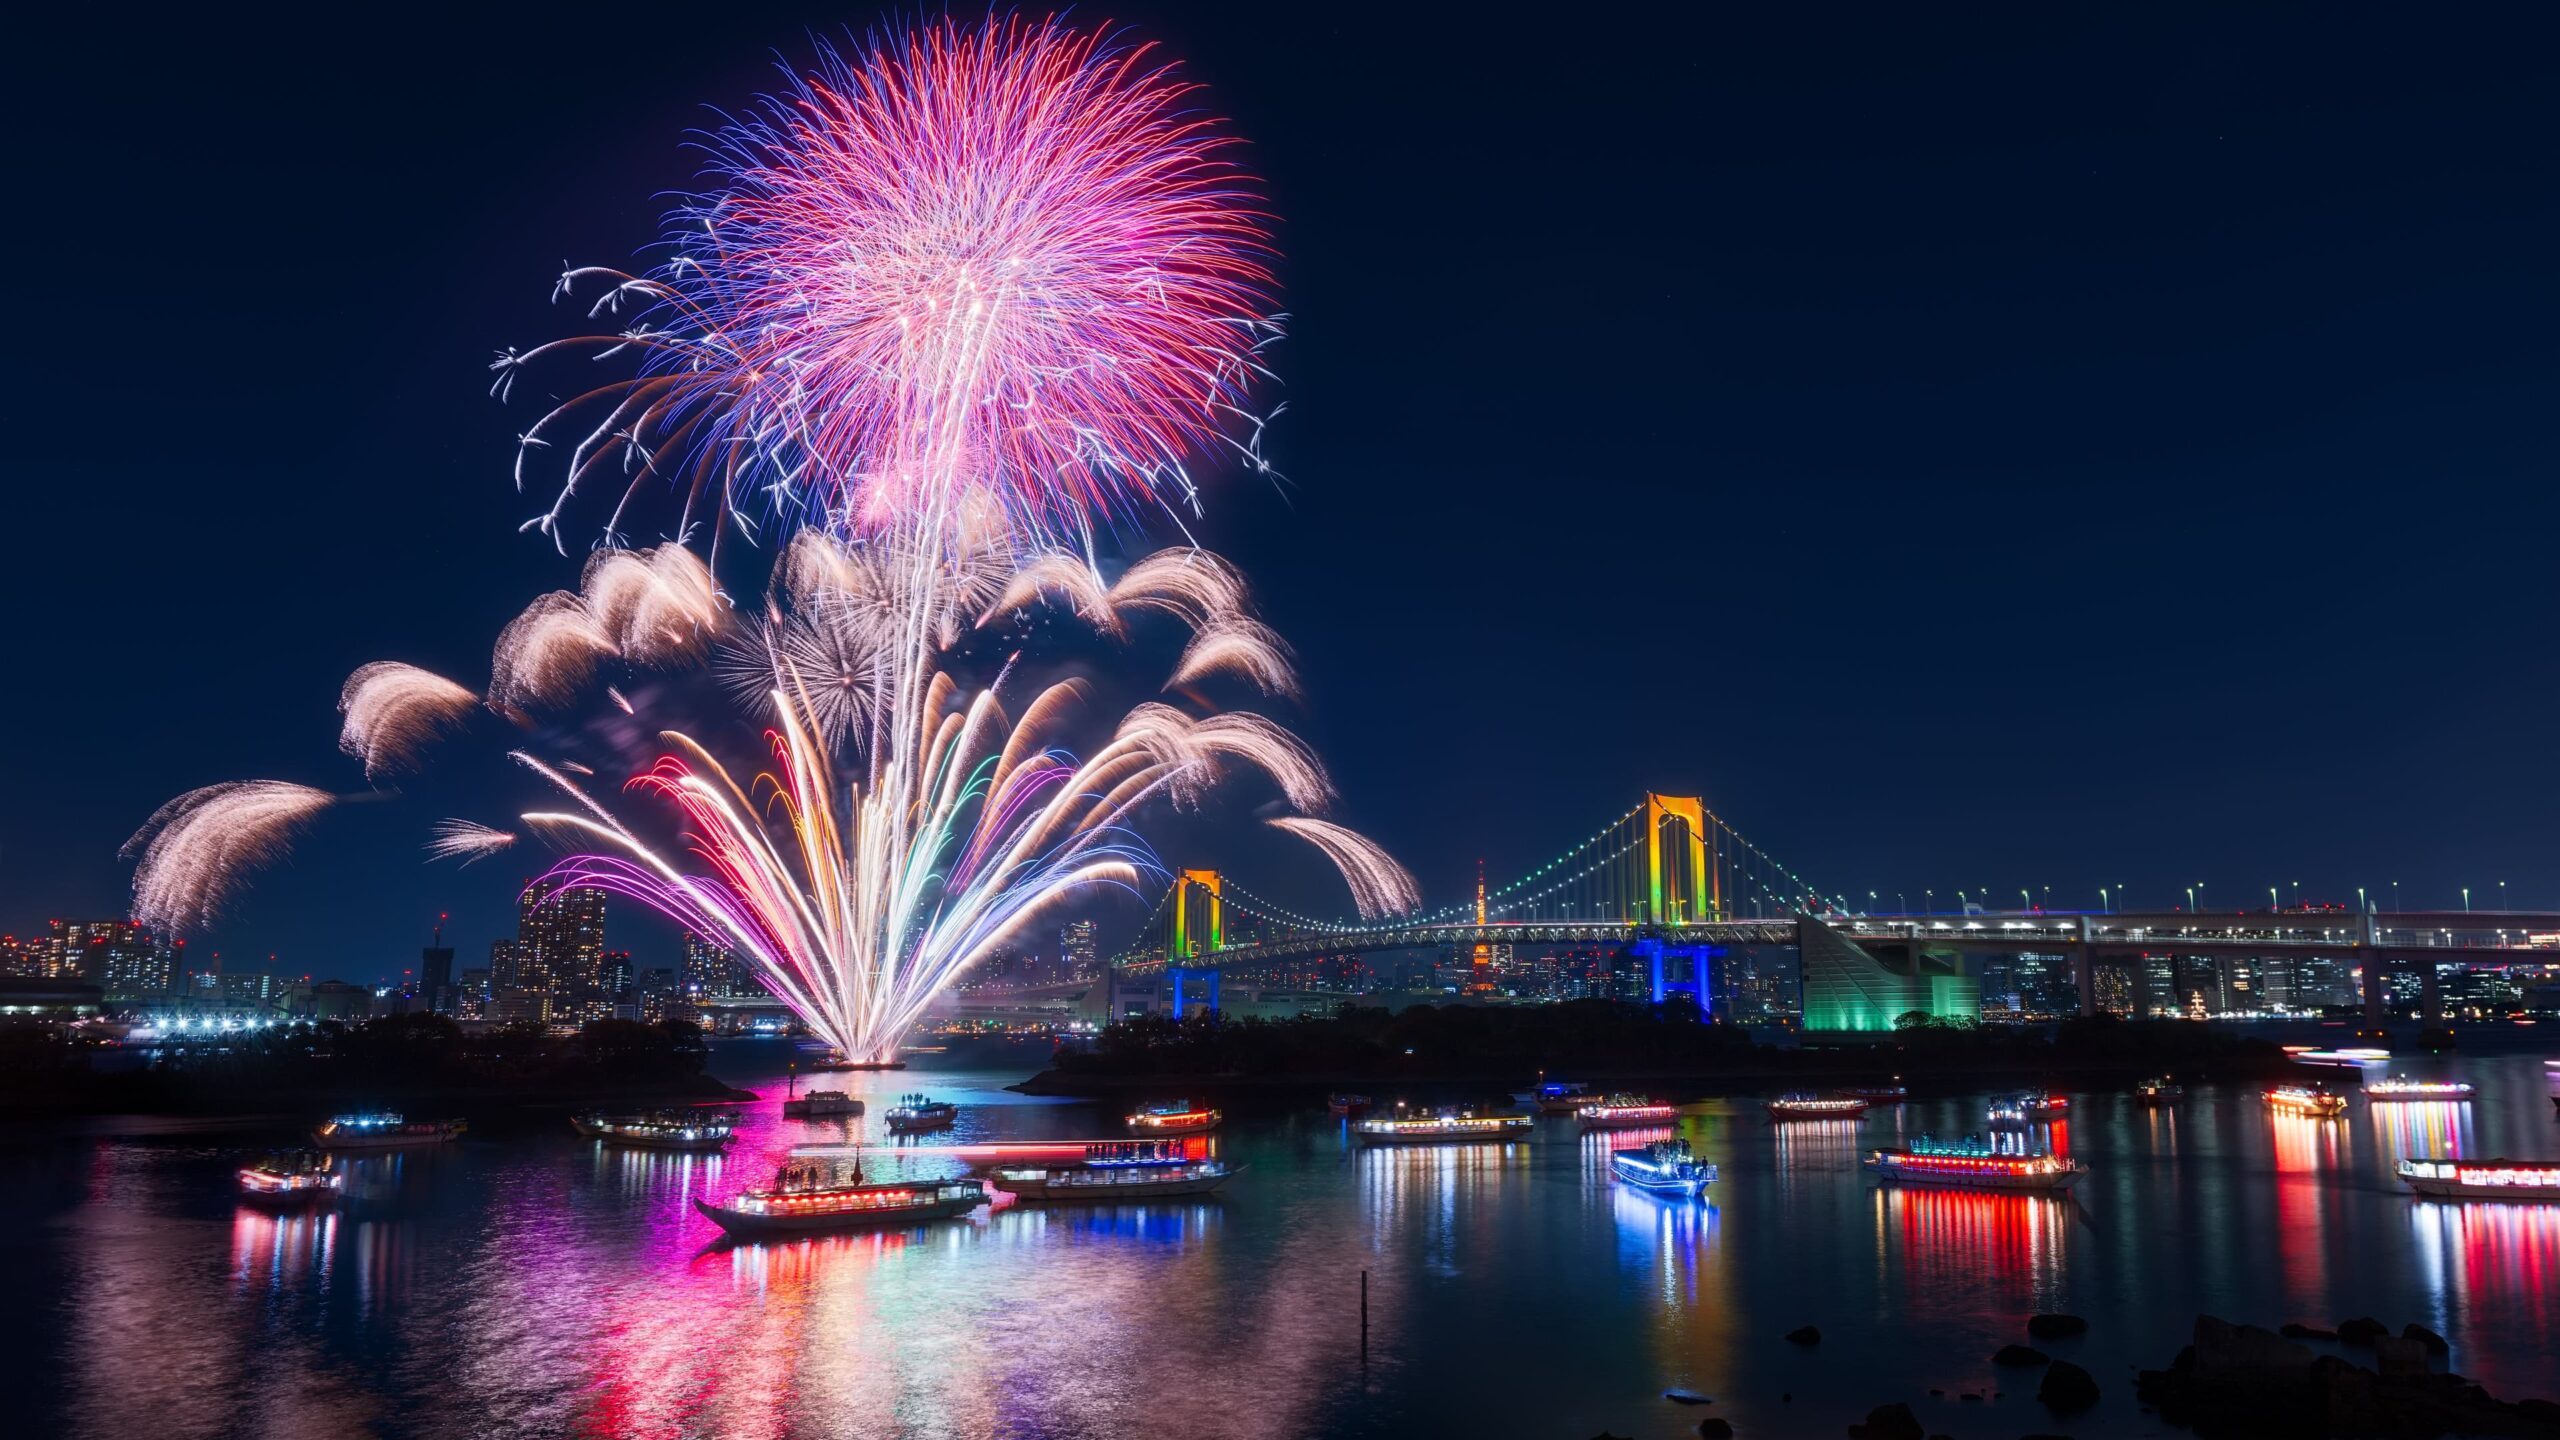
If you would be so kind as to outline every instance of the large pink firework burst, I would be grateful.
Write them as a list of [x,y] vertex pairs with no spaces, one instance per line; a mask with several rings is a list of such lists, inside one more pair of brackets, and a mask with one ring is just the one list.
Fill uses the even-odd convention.
[[645,277],[572,270],[563,289],[608,285],[591,313],[634,317],[621,333],[567,339],[498,361],[503,391],[520,365],[554,349],[637,349],[645,358],[638,377],[571,398],[525,432],[526,458],[566,450],[567,480],[544,528],[582,483],[611,476],[627,500],[652,474],[678,479],[696,504],[818,520],[844,532],[938,519],[984,493],[1029,527],[1055,534],[1193,498],[1186,464],[1228,445],[1259,465],[1259,419],[1246,407],[1264,348],[1277,334],[1267,221],[1253,183],[1225,158],[1234,142],[1190,106],[1196,90],[1139,46],[1045,22],[997,19],[966,28],[947,20],[876,39],[858,55],[829,51],[785,92],[708,139],[718,186],[671,217],[672,258]]

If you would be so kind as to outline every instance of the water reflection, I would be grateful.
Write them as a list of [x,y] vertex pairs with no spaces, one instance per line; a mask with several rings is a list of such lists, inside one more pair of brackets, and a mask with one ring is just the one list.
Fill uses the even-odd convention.
[[2477,1153],[2470,1147],[2471,1101],[2399,1102],[2368,1105],[2368,1119],[2379,1141],[2384,1162],[2392,1167],[2405,1158],[2433,1156],[2468,1156]]
[[1873,1195],[1877,1263],[1882,1281],[1895,1281],[1914,1300],[1926,1297],[1941,1305],[1960,1295],[1979,1313],[2017,1312],[2053,1308],[2058,1301],[2072,1202],[2049,1195],[1996,1193],[1880,1184]]
[[2441,1298],[2441,1329],[2454,1344],[2462,1372],[2481,1380],[2501,1395],[2548,1393],[2551,1372],[2516,1363],[2512,1356],[2548,1355],[2560,1347],[2560,1310],[2550,1300],[2560,1289],[2560,1206],[2416,1201],[2410,1204],[2409,1224],[2422,1274],[2430,1291]]

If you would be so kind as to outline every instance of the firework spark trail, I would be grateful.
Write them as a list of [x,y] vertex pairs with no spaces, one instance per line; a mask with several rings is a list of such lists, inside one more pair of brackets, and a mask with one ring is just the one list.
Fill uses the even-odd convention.
[[672,667],[702,660],[726,621],[726,608],[703,561],[680,545],[668,544],[644,550],[600,550],[586,562],[579,591],[556,591],[541,596],[503,630],[493,651],[490,708],[519,720],[531,711],[565,706],[611,658],[641,666]]
[[1326,854],[1346,880],[1359,914],[1365,919],[1410,912],[1419,908],[1420,894],[1410,874],[1372,840],[1336,823],[1309,817],[1275,817],[1266,823],[1311,843]]
[[519,367],[557,353],[637,355],[639,375],[575,396],[536,419],[521,436],[518,484],[537,457],[561,461],[559,494],[535,525],[558,538],[562,511],[580,487],[609,479],[623,491],[606,526],[610,540],[637,489],[653,475],[687,490],[683,534],[699,505],[744,525],[756,509],[862,532],[947,513],[963,491],[991,495],[1025,532],[1088,536],[1096,518],[1191,504],[1190,460],[1233,447],[1258,466],[1259,423],[1246,406],[1276,336],[1269,227],[1255,184],[1225,158],[1234,144],[1192,108],[1195,88],[1113,36],[1000,17],[972,27],[946,20],[884,35],[857,53],[827,52],[782,93],[708,139],[710,189],[669,216],[670,260],[644,277],[587,266],[566,273],[556,294],[595,295],[589,313],[620,328],[499,355],[493,391],[505,396]]
[[244,883],[249,872],[283,857],[292,835],[334,802],[326,791],[280,781],[222,782],[190,791],[164,804],[126,843],[119,854],[140,857],[134,879],[134,917],[164,934],[176,934],[203,924]]
[[432,828],[433,838],[426,848],[432,857],[438,859],[460,859],[465,866],[512,846],[518,838],[514,833],[460,818],[447,818],[436,823]]
[[469,689],[418,667],[398,662],[373,662],[357,668],[344,684],[339,706],[345,717],[339,742],[341,751],[362,761],[368,779],[416,768],[426,747],[438,737],[462,727],[480,701]]

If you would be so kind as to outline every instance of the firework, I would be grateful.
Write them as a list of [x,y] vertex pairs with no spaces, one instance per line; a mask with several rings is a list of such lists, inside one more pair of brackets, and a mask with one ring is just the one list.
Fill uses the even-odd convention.
[[1265,624],[1242,616],[1229,616],[1199,632],[1184,653],[1168,683],[1169,688],[1192,685],[1221,674],[1244,679],[1266,695],[1296,697],[1298,686],[1285,641]]
[[[570,702],[609,660],[618,658],[635,666],[674,667],[697,661],[707,654],[727,615],[705,563],[683,547],[670,544],[647,549],[599,551],[586,562],[579,591],[556,591],[541,596],[502,631],[493,653],[490,708],[519,719],[533,710],[557,708]],[[617,688],[608,692],[627,712],[630,705]]]
[[141,857],[134,878],[134,917],[169,935],[204,923],[242,885],[251,872],[282,857],[293,834],[334,802],[328,792],[280,781],[225,782],[190,791],[164,804],[123,847],[121,855]]
[[460,859],[465,866],[512,846],[518,838],[515,834],[464,819],[448,818],[432,826],[432,838],[427,847],[429,854],[435,859]]
[[397,662],[375,662],[357,668],[344,685],[339,706],[345,717],[339,744],[341,751],[362,761],[368,780],[392,771],[415,769],[425,747],[439,736],[461,727],[480,699],[465,687],[420,668]]
[[589,316],[623,322],[614,330],[499,356],[493,392],[508,395],[518,368],[554,352],[639,356],[636,377],[576,396],[537,418],[521,437],[516,479],[547,460],[561,465],[558,499],[533,525],[555,534],[570,496],[590,484],[621,486],[606,532],[615,536],[633,494],[653,476],[687,490],[682,535],[705,506],[720,520],[762,510],[868,533],[989,496],[1026,529],[1087,534],[1094,517],[1191,502],[1188,462],[1229,446],[1258,464],[1259,423],[1245,406],[1275,336],[1268,225],[1255,186],[1226,159],[1233,143],[1192,108],[1194,89],[1140,47],[1058,25],[997,18],[973,27],[946,20],[883,36],[858,53],[827,52],[782,93],[709,139],[711,187],[669,217],[670,260],[644,277],[585,267],[563,275],[558,294],[594,295]]
[[1360,916],[1368,918],[1411,912],[1419,907],[1419,893],[1410,874],[1372,841],[1354,831],[1330,821],[1306,817],[1278,817],[1266,822],[1315,846],[1330,858],[1347,883]]

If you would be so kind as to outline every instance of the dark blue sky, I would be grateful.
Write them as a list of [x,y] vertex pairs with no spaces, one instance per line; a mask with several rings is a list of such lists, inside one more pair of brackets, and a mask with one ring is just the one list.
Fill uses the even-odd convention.
[[[2560,379],[2560,37],[2546,11],[2228,7],[2089,17],[2047,11],[1555,12],[1516,29],[1471,6],[1433,17],[1160,5],[1113,12],[1181,55],[1244,136],[1285,220],[1284,493],[1234,476],[1213,487],[1208,537],[1246,567],[1305,663],[1314,738],[1363,824],[1448,898],[1484,856],[1496,878],[1544,859],[1650,788],[1697,793],[1827,890],[2052,887],[2058,904],[2115,882],[2158,904],[2195,879],[2232,905],[2294,881],[2327,898],[2399,880],[2409,901],[2560,900],[2554,379]],[[0,792],[0,930],[121,907],[116,844],[166,795],[225,777],[361,783],[332,747],[338,682],[363,660],[407,658],[479,684],[494,630],[575,567],[514,527],[539,506],[506,479],[516,414],[485,397],[488,354],[562,332],[547,291],[561,260],[625,262],[692,171],[682,132],[768,83],[772,53],[877,11],[693,6],[267,20],[237,9],[36,21],[7,92],[18,147],[7,586],[14,682]],[[201,943],[299,970],[371,975],[403,963],[438,909],[468,956],[501,930],[520,869],[422,866],[415,804],[343,811]],[[1269,878],[1280,899],[1335,908],[1311,870]]]

